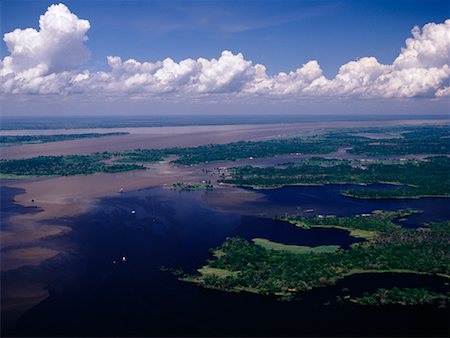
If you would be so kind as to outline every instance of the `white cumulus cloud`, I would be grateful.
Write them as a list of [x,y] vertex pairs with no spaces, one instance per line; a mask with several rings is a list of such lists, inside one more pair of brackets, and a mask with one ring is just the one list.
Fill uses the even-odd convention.
[[66,6],[62,4],[50,6],[45,14],[40,17],[39,24],[39,31],[31,28],[23,29],[17,29],[4,35],[4,40],[8,50],[11,54],[3,60],[3,73],[18,72],[36,67],[46,67],[46,72],[60,72],[74,69],[83,64],[90,57],[90,52],[84,43],[87,39],[86,34],[90,27],[89,21],[79,19],[76,15],[72,14]]
[[347,63],[341,66],[337,75],[331,79],[325,77],[317,60],[311,60],[294,71],[280,73],[273,76],[268,75],[265,66],[245,59],[242,53],[235,54],[225,49],[217,59],[187,59],[176,62],[170,58],[153,62],[140,62],[134,59],[124,60],[118,56],[110,56],[106,59],[110,69],[106,71],[91,72],[80,68],[91,55],[85,44],[90,26],[89,20],[80,19],[63,4],[51,5],[39,21],[39,29],[17,29],[3,36],[10,55],[0,61],[0,94],[26,94],[107,95],[135,97],[155,97],[171,95],[189,98],[211,95],[232,95],[290,99],[314,97],[401,97],[434,96],[438,97],[449,96],[450,69],[449,64],[450,36],[450,19],[442,23],[431,23],[412,29],[412,37],[407,39],[398,56],[392,64],[382,64],[374,57],[364,57]]
[[422,31],[417,25],[411,30],[413,37],[406,40],[406,48],[402,48],[401,52],[394,62],[394,66],[399,69],[441,67],[449,64],[450,40],[450,19],[448,19],[442,24],[431,23],[424,25]]

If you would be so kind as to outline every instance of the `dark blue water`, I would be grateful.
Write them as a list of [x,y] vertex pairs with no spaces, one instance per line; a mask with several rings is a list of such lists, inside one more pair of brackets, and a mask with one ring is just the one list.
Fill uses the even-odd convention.
[[[433,307],[363,307],[355,305],[324,305],[348,288],[357,294],[383,287],[427,287],[443,291],[448,288],[444,278],[406,274],[367,274],[348,278],[331,287],[320,289],[301,295],[301,300],[285,303],[270,297],[248,294],[227,293],[204,289],[188,283],[178,281],[174,276],[160,271],[160,266],[181,267],[186,271],[192,271],[204,264],[209,255],[208,249],[219,245],[228,237],[238,235],[248,239],[261,237],[289,244],[310,245],[339,244],[345,247],[355,241],[345,231],[326,229],[301,230],[284,222],[276,222],[270,219],[250,216],[243,217],[238,214],[210,207],[203,202],[202,195],[206,192],[186,192],[157,189],[149,189],[123,194],[118,197],[105,199],[95,210],[72,219],[59,220],[74,230],[66,236],[67,241],[77,246],[76,254],[57,264],[51,261],[42,265],[41,269],[58,271],[59,276],[49,283],[50,296],[21,318],[16,328],[10,330],[14,335],[101,336],[283,336],[390,335],[445,335],[447,331],[446,320],[448,314],[446,310]],[[267,197],[261,207],[286,204],[308,208],[315,208],[317,212],[344,215],[384,208],[377,203],[384,203],[390,210],[398,208],[405,201],[393,200],[389,205],[385,201],[349,200],[339,195],[334,186],[301,188],[293,187],[261,192]],[[445,217],[446,213],[425,198],[413,207],[425,210],[421,217]],[[114,263],[123,256],[127,257],[127,263]],[[346,202],[353,203],[353,207],[346,207]]]
[[[320,214],[343,216],[349,216],[364,213],[369,213],[375,210],[394,210],[410,208],[422,210],[423,213],[410,216],[401,224],[407,226],[419,226],[426,222],[436,221],[450,219],[450,198],[393,199],[369,200],[357,199],[343,196],[338,193],[342,190],[353,189],[365,189],[367,186],[355,185],[326,185],[324,186],[309,186],[305,187],[289,186],[277,189],[257,190],[257,192],[265,197],[254,202],[250,202],[244,207],[261,207],[266,204],[275,209],[279,209],[281,215],[286,211],[292,212],[292,208],[295,208],[295,213],[306,216],[314,216]],[[373,189],[389,189],[393,186],[387,185],[369,185],[368,188]],[[314,209],[314,211],[309,213],[303,212],[309,209]],[[245,188],[248,190],[254,190],[250,188]]]
[[[122,256],[127,256],[130,260],[143,259],[148,266],[153,265],[157,268],[162,265],[181,268],[192,272],[204,264],[209,255],[209,249],[221,245],[227,237],[240,236],[248,240],[259,237],[294,245],[307,245],[311,246],[337,244],[347,249],[351,244],[362,240],[351,237],[347,231],[336,229],[301,229],[291,224],[270,219],[251,216],[243,216],[207,206],[201,199],[203,192],[184,192],[155,188],[129,193],[124,193],[120,197],[107,199],[93,212],[77,217],[74,221],[74,230],[72,241],[81,243],[85,250],[93,250],[99,263],[108,264]],[[98,250],[100,243],[102,250]],[[130,213],[134,210],[135,214]]]
[[36,207],[25,207],[15,203],[13,197],[19,194],[25,193],[25,190],[21,189],[8,187],[4,186],[0,186],[0,220],[5,220],[13,215],[29,213],[37,212],[40,209]]

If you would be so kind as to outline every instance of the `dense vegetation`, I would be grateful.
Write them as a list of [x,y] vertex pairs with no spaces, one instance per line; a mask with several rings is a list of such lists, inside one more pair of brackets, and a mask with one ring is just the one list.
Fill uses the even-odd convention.
[[[395,271],[400,272],[405,271],[450,276],[450,236],[440,231],[425,231],[421,229],[405,229],[398,227],[377,227],[379,231],[377,236],[366,242],[355,244],[348,250],[339,250],[335,252],[315,252],[299,254],[283,250],[266,249],[262,246],[245,240],[241,238],[230,238],[216,250],[214,256],[203,269],[210,268],[209,273],[192,276],[183,276],[184,280],[192,281],[207,287],[233,291],[243,290],[265,294],[290,295],[295,292],[332,284],[350,274],[372,271]],[[214,273],[214,268],[222,272],[220,276]]]
[[356,237],[373,238],[381,232],[386,232],[401,227],[393,222],[396,219],[405,217],[415,213],[420,213],[420,211],[411,209],[403,209],[405,210],[391,211],[385,211],[379,210],[375,211],[371,214],[367,214],[345,217],[336,217],[332,215],[316,217],[290,216],[279,218],[302,228],[307,229],[315,227],[325,227],[342,229],[351,231],[350,234]]
[[360,198],[393,198],[435,196],[450,196],[450,157],[441,156],[428,158],[424,160],[412,160],[389,163],[374,163],[364,164],[360,162],[352,162],[345,160],[323,160],[323,164],[315,158],[311,161],[306,161],[298,165],[290,165],[284,168],[276,167],[267,167],[263,168],[248,166],[231,168],[228,175],[221,182],[241,186],[266,187],[278,187],[287,185],[346,184],[363,184],[392,183],[406,185],[389,189],[374,189],[346,190],[341,193],[345,195]]
[[180,182],[178,183],[176,183],[172,184],[172,189],[187,191],[204,190],[212,190],[213,188],[213,184],[212,186],[211,182],[203,183],[198,183],[192,184]]
[[175,154],[181,157],[173,162],[179,164],[194,164],[222,160],[229,160],[233,161],[242,158],[247,158],[251,157],[256,158],[265,157],[269,157],[281,154],[295,153],[316,154],[325,154],[337,150],[337,146],[330,143],[327,144],[321,141],[313,139],[306,139],[294,138],[292,139],[284,139],[253,142],[237,142],[233,143],[202,146],[191,148],[179,149]]
[[128,162],[132,163],[135,162],[139,163],[144,162],[154,162],[163,161],[170,153],[164,149],[136,149],[136,150],[124,152],[117,152],[112,155],[118,157],[115,162]]
[[424,224],[428,227],[426,228],[423,229],[428,229],[433,232],[444,235],[446,235],[450,236],[450,221],[446,220],[448,221],[440,221],[428,223]]
[[63,175],[91,174],[95,172],[116,172],[140,169],[144,169],[143,166],[135,164],[107,164],[103,161],[109,159],[109,155],[105,154],[98,154],[94,155],[80,155],[58,156],[42,156],[28,159],[14,160],[0,160],[0,171],[2,175]]
[[[375,155],[394,154],[397,149],[399,154],[422,153],[439,154],[448,153],[448,126],[442,127],[409,127],[401,130],[403,138],[383,140],[382,150],[374,150],[377,145],[369,138],[355,135],[356,130],[325,132],[303,138],[299,137],[250,142],[243,141],[224,144],[205,145],[196,147],[156,149],[138,149],[131,151],[102,154],[113,158],[118,164],[114,166],[90,165],[88,169],[74,172],[81,173],[92,173],[96,167],[97,171],[114,170],[133,170],[139,167],[134,165],[146,162],[162,161],[169,156],[177,157],[171,162],[180,165],[192,165],[214,161],[232,161],[244,158],[259,158],[287,154],[329,154],[345,146],[358,154]],[[288,184],[356,183],[398,182],[416,187],[401,187],[387,191],[383,190],[371,190],[344,192],[351,196],[364,198],[406,197],[437,195],[447,196],[449,179],[444,175],[448,169],[448,159],[443,158],[425,162],[407,161],[401,165],[393,165],[389,166],[385,163],[373,163],[366,166],[360,163],[356,165],[350,161],[324,160],[314,162],[314,159],[301,165],[291,165],[284,169],[278,168],[257,168],[247,167],[231,170],[232,176],[227,179],[229,183],[256,186],[278,186]],[[87,156],[74,156],[56,160],[54,156],[37,158],[26,160],[2,161],[2,166],[7,170],[3,174],[23,175],[27,172],[34,172],[34,175],[52,175],[65,170],[52,170],[56,161],[70,161],[73,167],[86,167]],[[2,136],[4,142],[45,142],[58,141],[84,137],[96,137],[118,135],[123,133],[93,134],[34,136]],[[52,163],[48,169],[33,170],[28,167],[30,163],[40,164],[45,161]],[[443,184],[430,184],[430,177],[442,180]],[[384,132],[390,128],[376,128],[375,132]],[[427,175],[425,170],[433,170],[433,175]],[[79,164],[74,163],[77,159],[81,160]],[[98,155],[89,155],[90,159]],[[68,170],[66,174],[71,174],[72,170]]]
[[[434,292],[425,288],[393,288],[391,289],[379,289],[375,292],[371,294],[365,293],[360,297],[351,297],[349,300],[355,303],[366,305],[417,305],[432,304],[446,307],[449,299],[450,299],[450,293],[442,293]],[[343,302],[343,298],[338,298],[337,302]]]
[[424,127],[416,127],[408,128],[403,132],[401,134],[401,138],[361,142],[355,142],[350,152],[357,154],[363,154],[369,156],[403,155],[414,154],[450,154],[450,128],[446,126],[439,127],[435,126],[426,126]]
[[290,139],[282,139],[253,142],[248,142],[244,141],[225,144],[213,144],[195,147],[184,148],[150,149],[139,149],[128,152],[115,154],[124,157],[119,161],[140,162],[146,162],[159,161],[170,155],[176,155],[177,159],[173,160],[173,163],[181,165],[191,165],[223,160],[232,161],[239,159],[253,157],[253,158],[268,157],[283,154],[294,153],[317,154],[324,154],[329,153],[338,149],[339,144],[335,142],[325,142],[321,140],[313,138],[309,139],[292,138]]
[[64,141],[79,139],[90,138],[96,138],[110,136],[117,136],[129,134],[124,132],[113,132],[111,133],[94,133],[72,134],[43,135],[24,135],[4,136],[0,136],[0,146],[5,146],[21,144],[27,144],[42,143]]
[[215,161],[233,161],[244,158],[259,158],[285,154],[328,154],[336,151],[341,147],[353,148],[349,152],[371,156],[415,154],[449,154],[449,146],[450,129],[446,126],[432,126],[430,127],[408,127],[408,129],[388,128],[380,128],[368,129],[368,131],[383,133],[387,130],[395,130],[401,132],[404,137],[385,140],[375,142],[369,138],[354,135],[354,132],[363,130],[334,131],[323,134],[301,138],[301,137],[251,142],[242,141],[225,144],[215,144],[185,148],[170,148],[161,150],[151,149],[137,150],[123,154],[128,161],[158,161],[169,155],[175,155],[179,156],[173,163],[184,165],[189,165]]

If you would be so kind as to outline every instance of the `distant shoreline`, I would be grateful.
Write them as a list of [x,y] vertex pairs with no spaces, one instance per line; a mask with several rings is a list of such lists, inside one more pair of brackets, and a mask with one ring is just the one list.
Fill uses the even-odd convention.
[[158,149],[174,147],[190,147],[211,144],[220,144],[241,141],[257,141],[271,138],[292,137],[304,132],[352,128],[413,126],[418,125],[443,125],[449,123],[449,119],[433,120],[407,120],[378,120],[356,121],[334,121],[279,124],[208,125],[175,126],[155,127],[118,128],[70,129],[54,129],[18,130],[0,131],[0,135],[40,135],[71,134],[87,132],[94,133],[127,132],[127,135],[105,137],[94,139],[86,139],[38,144],[28,144],[17,146],[13,146],[1,149],[0,154],[0,159],[12,159],[27,158],[39,156],[70,155],[79,155],[107,151],[125,151],[137,149]]
[[76,129],[107,128],[105,129],[118,128],[189,126],[211,126],[220,125],[283,124],[318,122],[361,121],[426,120],[432,121],[441,120],[449,120],[450,116],[443,114],[421,115],[328,115],[320,115],[312,114],[308,115],[290,114],[268,115],[262,114],[222,115],[176,114],[174,115],[122,115],[112,116],[90,115],[50,116],[41,116],[37,117],[34,115],[12,116],[2,116],[0,126],[0,132],[10,130],[29,130],[44,129],[48,130],[57,129],[67,130]]

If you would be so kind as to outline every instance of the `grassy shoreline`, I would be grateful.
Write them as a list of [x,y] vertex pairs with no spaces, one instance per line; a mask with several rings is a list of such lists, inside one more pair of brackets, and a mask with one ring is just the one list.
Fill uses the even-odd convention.
[[[183,275],[182,280],[194,282],[204,287],[227,291],[246,291],[250,289],[261,294],[272,295],[290,298],[298,292],[334,284],[338,281],[352,275],[368,273],[412,273],[422,275],[437,276],[450,279],[450,257],[448,249],[450,226],[449,222],[429,223],[418,229],[405,229],[393,222],[394,219],[419,212],[409,209],[394,212],[390,211],[378,211],[366,216],[315,218],[301,218],[299,226],[309,229],[317,225],[333,228],[337,226],[349,231],[354,230],[363,231],[367,241],[352,245],[348,250],[329,246],[312,248],[273,242],[266,239],[256,238],[249,242],[240,238],[230,238],[213,252],[213,257],[195,276]],[[315,224],[315,222],[331,222],[328,224]]]
[[[233,292],[231,293],[247,292],[257,294],[262,294],[258,288],[250,287],[239,287],[227,289],[215,287],[215,286],[205,284],[205,278],[212,277],[220,278],[233,277],[237,276],[240,271],[231,271],[224,269],[212,268],[208,265],[207,265],[197,270],[201,275],[196,277],[192,276],[184,276],[177,278],[181,281],[192,283],[204,288],[222,291],[223,292]],[[390,273],[399,274],[411,274],[431,276],[437,276],[448,279],[450,282],[450,275],[438,273],[436,274],[406,269],[396,269],[374,270],[369,269],[365,270],[355,269],[355,270],[342,275],[331,283],[317,287],[329,287],[334,285],[339,281],[351,276],[369,274],[386,274]],[[292,297],[299,291],[292,289],[281,292],[274,293],[275,296],[282,297],[281,300],[292,300]],[[302,290],[305,291],[310,291],[312,289]],[[283,298],[287,296],[289,298]]]
[[393,211],[386,211],[376,210],[369,214],[365,214],[346,217],[325,216],[317,217],[309,217],[291,216],[276,218],[279,220],[288,222],[296,226],[304,229],[317,228],[330,228],[344,230],[348,231],[350,236],[357,238],[363,238],[369,240],[374,240],[383,232],[401,227],[392,221],[422,212],[420,210],[410,209],[402,209],[404,210]]
[[259,245],[268,250],[274,250],[285,251],[298,254],[318,253],[331,252],[335,252],[341,248],[337,245],[327,245],[317,246],[313,247],[309,246],[289,245],[277,242],[275,242],[262,238],[252,238],[253,243]]

